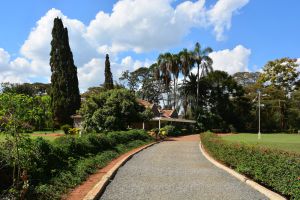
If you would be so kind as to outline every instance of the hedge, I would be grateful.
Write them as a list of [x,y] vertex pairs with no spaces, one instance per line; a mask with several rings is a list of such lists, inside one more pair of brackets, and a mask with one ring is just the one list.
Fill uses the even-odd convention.
[[218,160],[241,173],[267,187],[285,196],[290,199],[300,199],[300,155],[296,153],[291,153],[279,150],[275,150],[236,143],[229,143],[222,140],[212,133],[203,133],[201,136],[201,141],[208,153]]
[[[23,169],[26,169],[29,175],[29,190],[27,194],[27,199],[60,199],[62,194],[66,193],[70,187],[72,188],[79,184],[87,178],[89,174],[104,166],[114,158],[127,151],[150,142],[153,140],[144,130],[131,130],[129,131],[123,131],[94,134],[87,134],[81,137],[68,136],[60,137],[52,142],[39,138],[35,140],[27,138],[23,139],[20,147],[22,152],[21,156],[24,161]],[[6,167],[0,169],[0,171],[12,171],[13,162],[3,155],[9,155],[9,150],[5,149],[8,144],[2,143],[0,146],[0,158],[6,163]],[[0,188],[0,198],[1,196],[1,191],[6,193],[6,195],[12,195],[7,188]],[[10,186],[8,182],[6,186]],[[4,187],[3,182],[1,187]]]

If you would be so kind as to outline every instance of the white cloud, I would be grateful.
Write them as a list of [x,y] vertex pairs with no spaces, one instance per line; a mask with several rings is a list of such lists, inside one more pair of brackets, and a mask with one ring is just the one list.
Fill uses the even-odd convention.
[[104,55],[109,52],[113,74],[116,81],[124,70],[133,70],[143,66],[148,66],[152,63],[147,59],[143,61],[135,60],[130,56],[118,58],[120,52],[129,52],[133,51],[137,53],[156,50],[168,49],[175,45],[180,43],[189,33],[194,28],[206,28],[213,27],[215,31],[217,39],[223,37],[224,30],[230,28],[231,20],[233,14],[242,7],[247,4],[248,0],[220,0],[211,8],[207,9],[205,6],[205,0],[187,1],[180,3],[175,7],[172,6],[173,0],[153,0],[150,4],[148,0],[119,0],[113,7],[112,13],[98,12],[94,19],[87,25],[76,19],[71,19],[63,14],[60,10],[52,8],[42,17],[37,21],[36,25],[31,31],[27,39],[22,46],[20,50],[20,56],[12,60],[10,54],[0,47],[0,72],[1,70],[0,83],[6,80],[27,81],[34,79],[50,80],[50,65],[49,67],[50,52],[51,32],[53,25],[53,19],[58,16],[63,20],[64,26],[68,28],[69,34],[70,45],[73,52],[75,64],[78,68],[78,72],[80,88],[85,89],[90,86],[103,83]]
[[250,1],[248,0],[219,0],[208,12],[208,19],[210,23],[214,26],[214,31],[216,35],[217,40],[223,40],[224,38],[224,30],[229,30],[231,27],[231,20],[234,13],[235,13],[243,7]]
[[213,26],[218,40],[223,38],[223,32],[231,27],[231,19],[233,14],[247,4],[249,0],[219,0],[209,11],[205,6],[205,0],[199,0],[194,2],[190,1],[185,1],[179,4],[174,9],[171,5],[172,0],[152,0],[150,5],[149,0],[123,0],[118,2],[114,5],[112,14],[100,12],[96,15],[95,19],[91,21],[87,29],[86,37],[95,44],[100,46],[107,45],[113,53],[121,51],[132,50],[138,53],[151,50],[160,50],[171,46],[180,43],[183,38],[187,35],[192,28],[200,28]]
[[2,48],[0,48],[0,70],[2,71],[6,69],[7,69],[9,63],[10,57],[9,53]]
[[249,58],[251,54],[251,50],[246,48],[241,45],[239,45],[232,49],[233,50],[227,49],[210,53],[209,55],[213,60],[213,69],[216,70],[222,70],[227,72],[230,74],[232,74],[239,71],[249,71],[248,66],[248,64]]
[[[95,86],[99,85],[104,83],[104,75],[105,63],[105,59],[101,58],[99,59],[93,59],[91,60],[86,64],[82,67],[78,69],[78,75],[80,82],[80,87],[82,91],[86,90],[88,87]],[[148,60],[142,61],[138,60],[134,60],[132,57],[128,56],[121,60],[121,63],[113,62],[111,62],[111,69],[113,76],[113,80],[118,82],[120,80],[118,80],[121,75],[123,71],[127,70],[132,71],[138,68],[143,66],[148,67],[152,62]]]

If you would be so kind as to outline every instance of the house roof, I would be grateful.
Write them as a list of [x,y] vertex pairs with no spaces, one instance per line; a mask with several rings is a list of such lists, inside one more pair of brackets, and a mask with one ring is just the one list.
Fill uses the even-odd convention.
[[73,119],[77,118],[75,119],[81,119],[82,117],[82,115],[76,114],[72,115],[71,114],[71,118]]
[[177,111],[175,110],[170,110],[165,109],[161,110],[161,115],[162,117],[171,118],[172,115],[174,111]]
[[137,99],[137,102],[141,105],[147,108],[151,108],[153,105],[153,104],[145,100],[139,99]]
[[153,118],[149,121],[170,121],[174,122],[189,123],[196,123],[196,121],[194,120],[181,119],[173,118],[157,117]]

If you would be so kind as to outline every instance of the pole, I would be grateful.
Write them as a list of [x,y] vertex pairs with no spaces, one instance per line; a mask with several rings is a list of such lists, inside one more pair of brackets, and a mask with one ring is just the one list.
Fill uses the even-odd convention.
[[259,117],[258,132],[258,139],[261,139],[261,118],[260,114],[261,110],[261,103],[260,105],[261,93],[259,89],[258,93],[259,97],[258,100],[258,104],[259,114],[258,112]]

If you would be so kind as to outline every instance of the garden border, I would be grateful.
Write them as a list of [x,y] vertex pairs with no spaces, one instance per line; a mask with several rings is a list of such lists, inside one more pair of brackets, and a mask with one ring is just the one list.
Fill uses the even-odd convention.
[[94,186],[86,195],[83,199],[84,200],[94,200],[98,198],[102,195],[105,190],[106,186],[108,185],[110,181],[115,175],[120,167],[121,167],[128,161],[136,154],[160,142],[154,142],[139,148],[135,151],[124,158],[118,162],[104,175],[103,176],[100,181],[97,182]]
[[241,174],[226,166],[222,164],[216,160],[208,154],[200,141],[199,146],[199,148],[203,156],[213,164],[217,167],[225,171],[236,178],[245,183],[254,189],[258,191],[268,197],[269,199],[274,200],[286,200],[286,198],[270,190],[254,181]]

